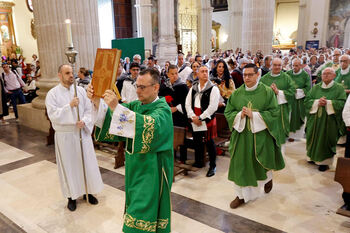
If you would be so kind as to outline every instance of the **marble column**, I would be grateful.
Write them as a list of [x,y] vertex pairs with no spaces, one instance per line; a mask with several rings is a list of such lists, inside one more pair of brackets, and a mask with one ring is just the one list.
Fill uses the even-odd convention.
[[45,127],[38,126],[38,124],[28,125],[33,121],[27,118],[28,113],[35,114],[33,108],[38,110],[39,118],[45,119],[44,111],[45,107],[45,99],[47,92],[59,82],[57,75],[58,68],[60,64],[68,63],[65,53],[68,45],[66,31],[65,19],[71,19],[72,25],[72,31],[74,47],[79,53],[77,57],[76,70],[80,67],[85,67],[89,69],[93,69],[96,51],[100,44],[98,20],[98,9],[97,0],[63,0],[59,1],[53,0],[33,0],[34,17],[37,36],[38,52],[41,65],[41,77],[36,85],[41,89],[37,91],[38,97],[34,99],[32,103],[22,107],[19,112],[21,123],[33,128],[39,127],[39,130],[46,131]]
[[272,49],[273,27],[274,18],[275,0],[258,0],[260,1],[252,0],[243,0],[243,8],[242,31],[243,31],[242,38],[242,52],[245,52],[247,50],[251,50],[254,54],[259,48],[263,53],[265,55],[271,53]]
[[243,4],[242,0],[237,0],[235,1],[228,1],[228,9],[230,17],[229,20],[229,32],[228,47],[234,50],[234,52],[236,48],[241,48],[242,46],[242,20],[243,10],[242,8]]
[[300,0],[299,5],[299,12],[298,25],[297,44],[298,48],[300,46],[305,46],[305,40],[306,42],[305,36],[305,32],[309,25],[308,26],[309,18],[307,12],[307,1],[305,0]]
[[213,7],[211,7],[210,0],[200,0],[198,5],[200,6],[198,9],[198,20],[199,24],[198,41],[199,41],[198,46],[198,50],[201,55],[205,55],[205,54],[209,55],[211,52],[212,46],[211,48],[212,23],[212,19]]
[[151,15],[152,5],[151,0],[136,0],[135,9],[136,7],[137,28],[137,36],[140,37],[144,37],[145,43],[145,49],[148,50],[152,51],[152,24]]
[[156,57],[157,55],[159,65],[162,67],[167,60],[173,63],[177,55],[177,47],[176,43],[175,34],[174,35],[175,30],[174,25],[175,25],[174,16],[174,0],[165,1],[159,0],[158,3],[158,20],[159,36],[157,52]]

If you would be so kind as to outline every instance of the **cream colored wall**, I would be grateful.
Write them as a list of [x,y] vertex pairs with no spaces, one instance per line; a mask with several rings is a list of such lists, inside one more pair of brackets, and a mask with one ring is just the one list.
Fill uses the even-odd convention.
[[279,31],[280,35],[279,37],[281,45],[282,44],[288,44],[292,43],[292,39],[295,39],[296,39],[294,34],[294,38],[293,38],[292,34],[296,32],[298,29],[299,4],[299,3],[300,2],[296,1],[294,2],[280,2],[276,4],[275,14],[274,27],[274,34],[278,33]]
[[229,43],[226,42],[231,38],[228,38],[229,32],[229,12],[227,11],[221,11],[219,12],[213,12],[213,14],[212,19],[217,22],[221,24],[221,26],[219,32],[219,48],[223,50],[224,52],[224,50],[233,49],[229,47]]
[[38,54],[37,41],[32,37],[31,32],[31,20],[33,17],[33,13],[29,11],[26,4],[26,0],[14,0],[15,5],[13,8],[13,14],[15,31],[16,35],[17,45],[21,47],[22,48],[24,57],[26,57],[26,62],[28,62],[32,61],[32,54]]

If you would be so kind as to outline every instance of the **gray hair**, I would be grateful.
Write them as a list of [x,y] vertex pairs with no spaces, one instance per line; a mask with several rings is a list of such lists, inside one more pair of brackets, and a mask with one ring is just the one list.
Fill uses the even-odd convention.
[[251,60],[245,57],[244,57],[240,59],[239,60],[239,65],[241,65],[243,63],[249,63],[247,64],[251,63]]
[[303,63],[302,59],[301,59],[297,57],[298,58],[294,58],[292,61],[292,65],[293,65],[295,61],[299,61],[301,65],[302,63],[303,65]]

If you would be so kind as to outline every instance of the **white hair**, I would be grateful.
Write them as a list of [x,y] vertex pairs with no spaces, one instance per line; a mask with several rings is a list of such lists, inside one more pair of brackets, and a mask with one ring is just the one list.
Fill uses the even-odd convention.
[[135,54],[133,57],[134,60],[136,58],[141,59],[141,56],[139,54]]
[[342,55],[340,58],[341,60],[342,57],[346,57],[348,61],[349,59],[350,61],[350,56],[346,54]]

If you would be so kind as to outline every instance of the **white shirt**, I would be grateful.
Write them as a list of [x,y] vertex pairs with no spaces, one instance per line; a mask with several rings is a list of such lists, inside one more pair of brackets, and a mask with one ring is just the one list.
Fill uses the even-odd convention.
[[[213,86],[213,87],[210,94],[210,100],[208,108],[199,116],[202,120],[207,118],[211,119],[211,116],[217,111],[220,97],[220,93],[219,89],[215,86]],[[191,87],[186,98],[186,100],[185,105],[188,117],[189,118],[196,116],[192,108],[192,87]],[[194,107],[201,108],[200,103],[200,101],[201,95],[197,95],[194,102]],[[199,91],[201,91],[200,84],[198,84]],[[207,83],[203,86],[205,87]]]

